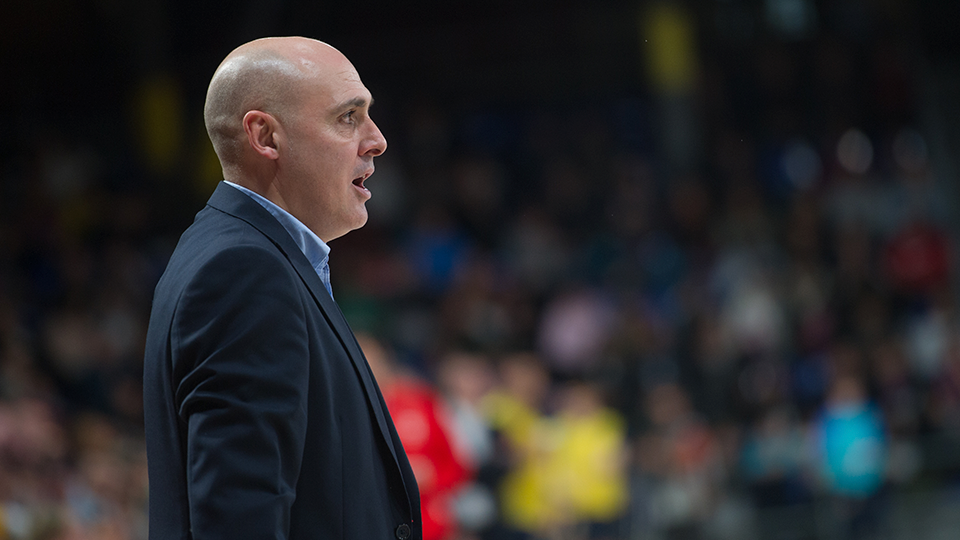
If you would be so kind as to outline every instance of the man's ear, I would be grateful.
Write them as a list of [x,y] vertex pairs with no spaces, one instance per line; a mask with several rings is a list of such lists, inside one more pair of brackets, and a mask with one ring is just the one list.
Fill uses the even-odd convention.
[[254,151],[266,158],[275,160],[279,157],[278,146],[278,133],[279,125],[275,117],[267,113],[256,110],[251,110],[245,114],[242,121],[242,125],[247,138],[248,143]]

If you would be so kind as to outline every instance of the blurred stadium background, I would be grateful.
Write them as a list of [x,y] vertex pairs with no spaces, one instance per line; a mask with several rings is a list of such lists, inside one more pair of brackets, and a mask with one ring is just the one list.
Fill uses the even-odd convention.
[[[960,238],[960,4],[954,0],[790,0],[387,2],[149,0],[5,1],[0,20],[0,346],[0,539],[145,540],[146,482],[140,394],[143,339],[153,288],[177,239],[221,177],[200,115],[206,84],[223,55],[245,40],[268,35],[306,35],[332,43],[352,59],[377,101],[373,114],[391,144],[371,181],[370,223],[332,245],[333,288],[344,311],[373,356],[408,373],[384,390],[413,417],[394,412],[408,447],[416,449],[420,482],[431,495],[431,535],[453,539],[735,539],[955,538],[960,527],[960,331],[957,245]],[[430,436],[452,451],[435,453],[416,414],[429,414]]]

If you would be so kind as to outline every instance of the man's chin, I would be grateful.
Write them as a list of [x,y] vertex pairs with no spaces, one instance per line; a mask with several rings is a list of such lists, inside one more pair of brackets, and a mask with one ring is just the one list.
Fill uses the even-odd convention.
[[344,231],[336,237],[343,236],[350,232],[361,228],[367,223],[368,219],[368,215],[365,210],[359,214],[355,217]]
[[355,230],[362,227],[367,223],[368,219],[368,213],[364,203],[362,204],[359,209],[356,219],[355,225],[352,230]]

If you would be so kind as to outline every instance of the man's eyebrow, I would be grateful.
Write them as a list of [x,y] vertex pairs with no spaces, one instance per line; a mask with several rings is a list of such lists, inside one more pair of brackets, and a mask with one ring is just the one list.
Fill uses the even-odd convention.
[[336,109],[338,112],[347,110],[353,108],[362,108],[366,106],[372,106],[374,101],[371,97],[369,101],[362,97],[357,97],[343,103]]

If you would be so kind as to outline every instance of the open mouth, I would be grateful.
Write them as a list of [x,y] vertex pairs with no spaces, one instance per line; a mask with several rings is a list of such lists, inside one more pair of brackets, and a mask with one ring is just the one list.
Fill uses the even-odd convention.
[[364,185],[365,180],[373,174],[372,170],[366,172],[362,175],[356,178],[351,183],[358,188],[366,192],[370,192]]

